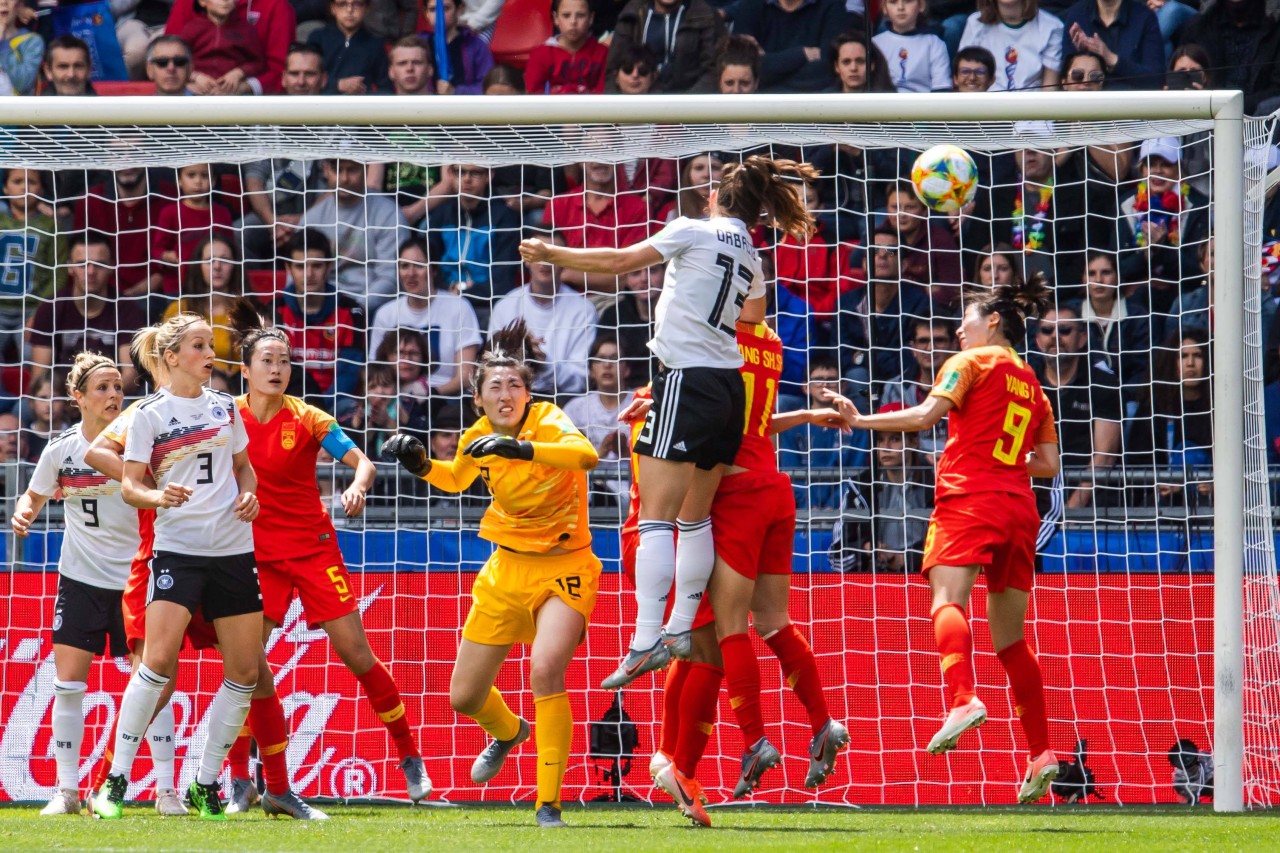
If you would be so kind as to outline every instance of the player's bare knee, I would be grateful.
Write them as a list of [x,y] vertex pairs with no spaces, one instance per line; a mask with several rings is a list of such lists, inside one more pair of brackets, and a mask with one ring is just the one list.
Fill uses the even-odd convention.
[[784,628],[791,623],[786,611],[752,611],[752,623],[757,634],[766,639]]
[[377,659],[367,642],[341,646],[334,648],[341,660],[352,673],[358,676],[368,672],[375,666]]
[[141,661],[147,668],[158,675],[172,679],[177,669],[178,657],[176,650],[171,653],[164,649],[148,647]]
[[473,717],[481,710],[488,695],[488,688],[481,691],[474,691],[468,688],[452,685],[450,692],[450,702],[452,710],[456,713],[464,716]]
[[551,696],[565,691],[564,666],[558,661],[550,661],[536,657],[531,660],[530,667],[530,687],[535,696]]

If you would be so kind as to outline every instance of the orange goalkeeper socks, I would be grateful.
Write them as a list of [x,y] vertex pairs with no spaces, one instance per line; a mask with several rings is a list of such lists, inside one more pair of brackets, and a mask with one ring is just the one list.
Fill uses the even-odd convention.
[[[288,733],[282,704],[277,694],[273,692],[270,696],[252,699],[247,723],[258,744],[259,758],[262,764],[267,791],[275,796],[289,793],[290,783],[286,760],[286,752],[288,744]],[[238,741],[248,739],[242,734]]]
[[251,779],[249,766],[251,739],[250,729],[247,724],[241,730],[239,735],[232,745],[227,757],[227,762],[233,779]]
[[560,808],[561,785],[570,752],[573,730],[573,717],[567,691],[535,699],[535,740],[537,748],[537,795],[536,810],[547,803]]
[[412,757],[420,757],[420,752],[411,731],[401,696],[395,683],[385,665],[379,660],[375,660],[374,665],[366,672],[356,676],[364,689],[369,702],[391,735],[401,759]]
[[472,718],[492,737],[498,740],[509,740],[517,735],[520,728],[520,720],[509,708],[501,694],[496,687],[491,687],[484,704],[481,708]]
[[688,664],[681,696],[677,741],[670,755],[678,771],[687,778],[695,777],[698,763],[703,755],[716,721],[719,692],[724,673],[723,669],[704,663]]
[[670,758],[674,757],[679,737],[679,725],[682,715],[682,700],[684,687],[692,666],[688,661],[675,660],[668,670],[663,692],[663,713],[658,750]]
[[765,735],[760,705],[760,677],[758,664],[749,635],[744,632],[723,637],[720,642],[726,681],[731,705],[743,735],[745,749],[749,748]]
[[817,734],[831,718],[825,698],[815,659],[810,645],[794,624],[789,623],[768,637],[765,641],[777,658],[781,667],[784,679],[800,700],[807,712],[813,733]]
[[932,615],[936,643],[941,662],[941,667],[949,708],[955,708],[967,704],[975,695],[975,678],[972,659],[973,653],[972,633],[964,609],[957,605],[948,603],[936,609]]
[[1041,671],[1036,657],[1024,640],[1021,640],[998,652],[998,657],[1008,676],[1015,701],[1014,711],[1020,720],[1029,744],[1031,756],[1036,757],[1049,748],[1048,726]]

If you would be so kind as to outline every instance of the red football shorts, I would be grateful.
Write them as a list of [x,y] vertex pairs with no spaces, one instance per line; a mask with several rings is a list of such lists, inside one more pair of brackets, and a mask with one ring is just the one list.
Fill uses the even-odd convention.
[[987,589],[992,592],[1000,592],[1008,588],[1029,592],[1033,589],[1036,538],[1041,520],[1033,497],[992,491],[944,498],[936,503],[926,537],[922,573],[927,573],[934,565],[957,566],[978,565],[987,577]]
[[759,574],[791,574],[796,520],[796,506],[791,481],[787,476],[778,472],[746,471],[724,477],[716,493],[711,512],[716,554],[734,570],[748,579],[755,580]]
[[[131,652],[137,653],[136,644],[145,639],[145,622],[150,573],[150,549],[140,552],[134,557],[123,594],[122,605],[127,644]],[[217,644],[216,630],[199,612],[192,615],[185,634],[185,646],[195,650],[214,648]]]
[[258,573],[263,602],[263,616],[278,625],[282,625],[296,589],[302,602],[310,628],[315,629],[321,624],[357,611],[358,603],[338,545],[335,540],[330,546],[313,553],[279,561],[258,560]]

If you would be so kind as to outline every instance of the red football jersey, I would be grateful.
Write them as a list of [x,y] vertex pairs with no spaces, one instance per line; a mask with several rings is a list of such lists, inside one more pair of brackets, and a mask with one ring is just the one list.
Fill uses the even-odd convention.
[[754,471],[777,472],[777,458],[770,431],[782,369],[783,349],[781,338],[766,324],[750,325],[738,322],[736,336],[744,362],[740,370],[744,383],[746,402],[743,442],[734,460],[736,466]]
[[341,431],[333,417],[295,397],[285,395],[283,408],[266,424],[260,424],[249,409],[247,394],[236,399],[249,438],[248,451],[257,479],[257,493],[260,509],[254,524],[255,555],[261,560],[279,561],[314,552],[332,542],[336,536],[334,526],[321,500],[316,477],[316,466],[321,444],[331,431]]
[[1058,443],[1051,407],[1033,371],[1009,348],[986,346],[964,351],[946,360],[930,394],[950,400],[954,405],[948,416],[948,439],[937,466],[936,497],[941,498],[962,493],[1006,492],[1031,496],[1031,487],[1024,456],[1039,443]]

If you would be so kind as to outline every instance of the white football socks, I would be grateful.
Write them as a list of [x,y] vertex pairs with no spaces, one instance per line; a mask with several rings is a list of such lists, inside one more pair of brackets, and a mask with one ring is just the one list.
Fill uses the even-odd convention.
[[715,564],[715,554],[711,519],[707,518],[696,522],[677,520],[679,540],[675,562],[675,597],[672,612],[666,626],[667,634],[676,634],[690,631]]
[[675,524],[654,519],[639,522],[639,541],[636,554],[635,579],[637,611],[635,632],[630,645],[632,650],[642,651],[651,647],[656,643],[662,628],[666,605],[676,570]]
[[65,682],[55,678],[53,683],[54,695],[51,725],[54,742],[59,789],[79,791],[79,770],[84,732],[83,702],[87,686],[86,682]]
[[208,714],[209,722],[208,735],[196,779],[199,783],[205,785],[213,784],[221,773],[225,759],[246,721],[256,684],[242,685],[225,679],[215,695]]

